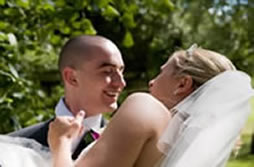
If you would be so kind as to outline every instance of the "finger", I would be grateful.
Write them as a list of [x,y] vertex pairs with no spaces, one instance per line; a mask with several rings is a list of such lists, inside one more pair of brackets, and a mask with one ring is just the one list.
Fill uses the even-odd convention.
[[81,126],[82,128],[85,113],[83,112],[85,111],[80,111],[74,118],[74,119],[71,125],[73,129],[79,130],[76,132],[78,132],[77,135],[79,133]]
[[71,124],[75,119],[76,118],[74,118],[70,116],[69,115],[66,119],[67,122]]
[[84,126],[81,126],[79,133],[79,135],[77,136],[82,137],[83,133],[84,135],[85,130]]
[[54,125],[55,124],[61,125],[59,124],[71,125],[71,124],[74,120],[74,118],[69,116],[58,116],[54,119],[53,123],[54,121]]
[[82,109],[75,117],[75,122],[81,124],[82,124],[85,116],[85,113]]

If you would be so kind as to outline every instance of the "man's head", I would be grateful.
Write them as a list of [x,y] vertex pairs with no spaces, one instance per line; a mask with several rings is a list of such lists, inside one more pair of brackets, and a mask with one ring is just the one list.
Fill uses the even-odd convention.
[[88,116],[95,115],[99,113],[112,111],[117,108],[117,100],[120,93],[125,86],[126,85],[123,77],[124,63],[120,52],[114,43],[104,37],[98,36],[88,36],[84,35],[72,39],[67,42],[60,53],[59,63],[59,67],[64,84],[65,92],[65,102],[73,114],[75,114],[80,110],[85,110],[87,115]]

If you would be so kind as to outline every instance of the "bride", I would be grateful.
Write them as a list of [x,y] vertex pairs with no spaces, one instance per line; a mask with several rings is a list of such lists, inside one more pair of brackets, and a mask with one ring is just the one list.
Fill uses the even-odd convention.
[[186,51],[176,51],[161,68],[161,73],[153,80],[149,84],[151,94],[141,93],[136,93],[128,97],[121,106],[98,140],[87,153],[83,153],[75,162],[72,161],[70,148],[72,142],[79,134],[82,129],[81,123],[84,117],[84,113],[80,112],[75,118],[60,117],[50,124],[49,139],[50,147],[53,157],[53,166],[70,167],[70,166],[105,167],[152,167],[156,166],[167,167],[216,167],[224,166],[234,145],[234,143],[244,124],[250,111],[248,103],[249,98],[253,95],[249,76],[242,72],[236,71],[232,63],[225,57],[215,52],[193,46]]
[[[84,117],[84,112],[80,112],[75,118],[65,117],[58,117],[55,121],[51,123],[49,133],[49,140],[52,157],[52,162],[54,167],[69,167],[73,166],[94,167],[120,167],[128,167],[132,166],[141,167],[152,167],[156,166],[167,167],[205,167],[223,166],[229,155],[236,139],[249,113],[248,100],[253,95],[253,91],[250,85],[250,79],[245,73],[237,71],[229,60],[225,57],[215,52],[200,48],[192,47],[186,51],[176,51],[161,68],[161,73],[153,80],[149,83],[151,95],[146,93],[136,93],[128,97],[121,106],[116,114],[112,119],[105,130],[97,141],[89,150],[85,150],[74,163],[71,158],[71,143],[79,134],[83,130],[81,123]],[[9,143],[5,136],[3,141],[0,137],[0,164],[2,167],[31,166],[50,166],[50,154],[44,151],[36,152],[43,149],[28,148],[21,146],[18,149],[16,143]],[[2,150],[17,153],[13,157],[14,160],[19,155],[29,155],[33,157],[17,163],[15,165],[11,164],[11,157],[2,153]],[[18,165],[26,162],[29,165]]]

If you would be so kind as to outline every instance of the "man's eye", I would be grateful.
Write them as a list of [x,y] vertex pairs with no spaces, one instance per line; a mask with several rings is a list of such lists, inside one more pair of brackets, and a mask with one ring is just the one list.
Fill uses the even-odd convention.
[[112,69],[107,69],[103,71],[104,73],[108,74],[113,73],[114,70]]

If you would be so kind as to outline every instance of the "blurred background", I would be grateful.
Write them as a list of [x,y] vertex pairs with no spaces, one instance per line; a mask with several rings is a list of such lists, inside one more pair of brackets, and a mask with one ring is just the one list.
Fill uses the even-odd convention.
[[[0,129],[0,133],[3,134],[46,120],[54,115],[54,108],[58,100],[63,94],[63,88],[57,68],[58,55],[63,44],[71,37],[83,34],[100,35],[107,37],[117,44],[121,51],[126,65],[125,76],[128,85],[120,97],[119,104],[123,101],[127,95],[135,91],[147,91],[147,83],[159,72],[159,68],[175,50],[188,48],[191,44],[196,43],[204,48],[211,49],[223,54],[233,61],[237,68],[254,77],[254,2],[246,0],[132,0],[0,0]],[[254,163],[254,100],[252,100],[252,113],[242,133],[242,147],[236,157],[232,155],[227,167],[251,167]]]

